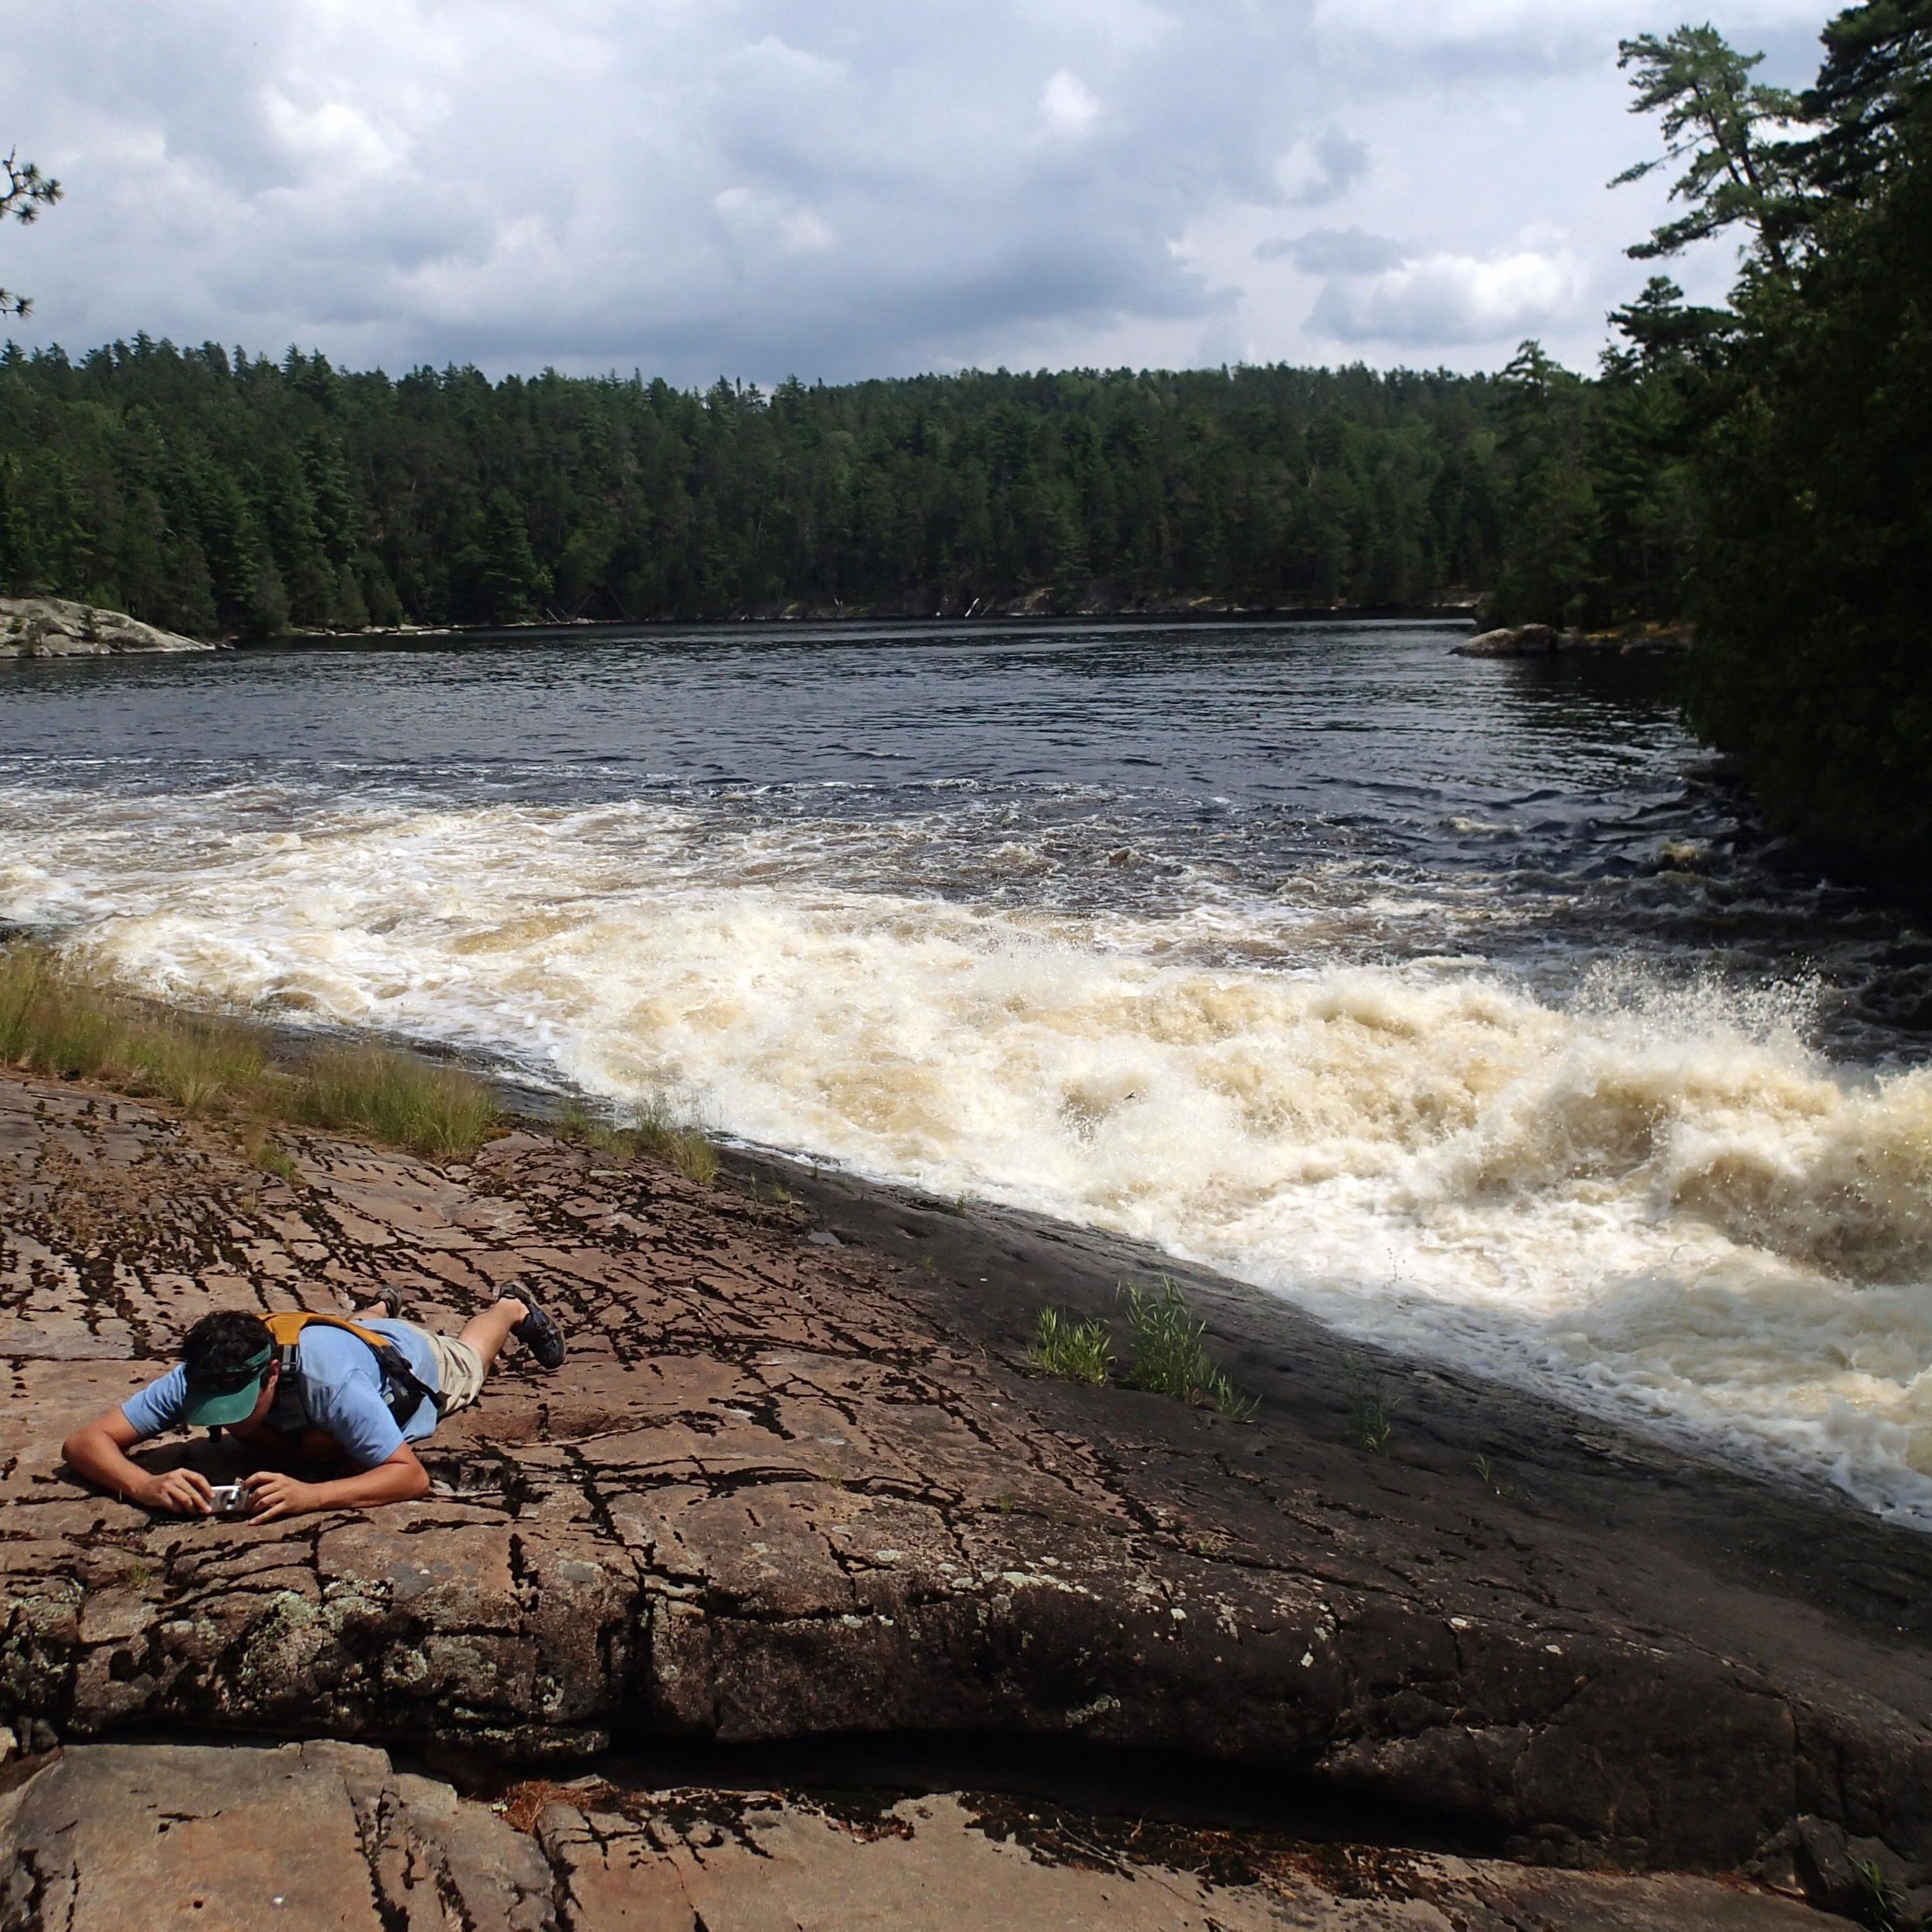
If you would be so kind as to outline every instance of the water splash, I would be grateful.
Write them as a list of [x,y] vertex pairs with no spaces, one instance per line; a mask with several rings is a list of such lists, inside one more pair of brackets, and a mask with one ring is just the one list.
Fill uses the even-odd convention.
[[[1312,863],[1252,903],[1232,895],[1178,911],[945,900],[909,892],[889,840],[878,883],[801,862],[785,828],[725,825],[685,802],[441,807],[242,787],[214,800],[9,799],[0,866],[0,917],[42,921],[152,991],[329,1023],[437,1037],[617,1100],[675,1086],[725,1131],[952,1193],[966,1191],[1136,1236],[1289,1296],[1349,1331],[1474,1364],[1611,1413],[1652,1417],[1747,1455],[1830,1478],[1871,1506],[1932,1523],[1932,1072],[1846,1073],[1808,1046],[1815,985],[1661,977],[1652,964],[1609,961],[1563,1005],[1467,957],[1366,960],[1357,884]],[[1030,868],[1034,849],[1017,839],[986,849],[990,868]]]

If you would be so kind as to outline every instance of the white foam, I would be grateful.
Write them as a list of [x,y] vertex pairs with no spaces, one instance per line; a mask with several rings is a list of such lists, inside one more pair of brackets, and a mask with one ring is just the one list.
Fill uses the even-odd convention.
[[[160,992],[457,1041],[621,1100],[674,1087],[721,1130],[951,1192],[967,1191],[1134,1235],[1287,1294],[1349,1330],[1487,1367],[1601,1408],[1685,1427],[1743,1454],[1828,1476],[1870,1505],[1932,1522],[1932,1073],[1860,1078],[1827,1066],[1802,1045],[1806,989],[1658,988],[1638,971],[1601,974],[1570,1010],[1556,1010],[1467,961],[1302,964],[1324,913],[1318,878],[1241,925],[1237,908],[1215,909],[1209,957],[1198,921],[1016,912],[812,883],[770,828],[731,834],[675,805],[420,811],[242,794],[125,806],[13,793],[0,798],[0,918],[50,921],[140,985]],[[1030,865],[1018,843],[992,862]]]

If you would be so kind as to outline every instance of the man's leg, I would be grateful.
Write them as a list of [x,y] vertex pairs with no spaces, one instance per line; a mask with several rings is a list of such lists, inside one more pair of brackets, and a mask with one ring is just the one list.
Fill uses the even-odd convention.
[[474,1349],[487,1374],[513,1328],[530,1312],[526,1303],[513,1297],[503,1297],[487,1310],[470,1319],[461,1332],[457,1340]]

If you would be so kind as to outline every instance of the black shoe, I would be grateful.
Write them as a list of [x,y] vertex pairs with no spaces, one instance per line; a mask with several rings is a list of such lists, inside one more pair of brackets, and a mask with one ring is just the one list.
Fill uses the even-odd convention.
[[396,1321],[401,1320],[403,1301],[403,1290],[392,1284],[385,1284],[376,1290],[376,1298],[381,1303],[389,1319]]
[[523,1302],[528,1311],[510,1333],[525,1345],[540,1368],[552,1371],[560,1366],[565,1358],[566,1345],[563,1332],[555,1321],[536,1301],[527,1289],[519,1288],[515,1298]]

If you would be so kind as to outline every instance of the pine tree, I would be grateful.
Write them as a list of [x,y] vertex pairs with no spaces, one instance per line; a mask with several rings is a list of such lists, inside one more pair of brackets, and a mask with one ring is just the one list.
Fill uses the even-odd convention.
[[471,584],[474,606],[483,621],[499,624],[522,623],[536,616],[551,590],[551,574],[539,564],[532,547],[524,512],[508,490],[499,487],[490,492],[481,507],[473,546],[466,555],[464,572]]

